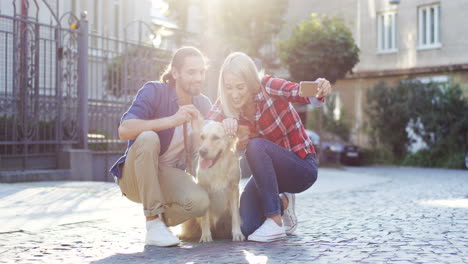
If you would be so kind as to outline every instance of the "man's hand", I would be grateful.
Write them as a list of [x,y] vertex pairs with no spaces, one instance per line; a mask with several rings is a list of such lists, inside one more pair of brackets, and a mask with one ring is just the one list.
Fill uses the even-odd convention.
[[329,81],[323,78],[319,78],[315,81],[319,84],[318,85],[316,97],[319,98],[325,97],[329,95],[331,92],[331,85]]
[[179,110],[172,116],[175,120],[175,126],[178,126],[190,121],[198,119],[200,114],[196,107],[193,104],[187,105],[180,106]]
[[192,120],[191,123],[191,125],[193,133],[201,133],[201,131],[204,125],[204,119],[201,113],[197,110],[197,118]]
[[232,118],[227,118],[222,121],[222,124],[227,135],[232,137],[237,135],[236,134],[238,129],[238,123],[236,119]]

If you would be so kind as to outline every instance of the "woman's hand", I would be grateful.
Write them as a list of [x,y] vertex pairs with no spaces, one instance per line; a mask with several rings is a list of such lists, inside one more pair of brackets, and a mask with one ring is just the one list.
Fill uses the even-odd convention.
[[329,81],[323,78],[319,78],[315,81],[318,83],[317,93],[316,97],[319,98],[325,97],[329,95],[331,92],[331,85]]
[[232,136],[236,136],[236,135],[238,128],[238,123],[236,119],[232,118],[227,118],[222,121],[222,124],[227,135]]

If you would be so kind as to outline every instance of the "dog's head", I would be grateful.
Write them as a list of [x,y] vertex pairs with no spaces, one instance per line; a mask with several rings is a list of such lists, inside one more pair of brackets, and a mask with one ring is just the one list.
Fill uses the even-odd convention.
[[207,169],[213,166],[218,160],[223,153],[227,151],[235,151],[238,139],[243,137],[249,134],[249,128],[244,126],[239,126],[238,133],[237,137],[231,137],[227,135],[224,129],[222,124],[218,122],[211,122],[203,127],[201,134],[201,139],[199,151],[199,167],[202,169]]

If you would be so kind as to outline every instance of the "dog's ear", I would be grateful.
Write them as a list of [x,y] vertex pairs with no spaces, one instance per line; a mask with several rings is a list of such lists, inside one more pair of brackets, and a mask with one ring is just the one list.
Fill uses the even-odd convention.
[[238,127],[237,136],[240,140],[241,139],[249,135],[250,134],[250,130],[248,126],[245,126],[241,125]]

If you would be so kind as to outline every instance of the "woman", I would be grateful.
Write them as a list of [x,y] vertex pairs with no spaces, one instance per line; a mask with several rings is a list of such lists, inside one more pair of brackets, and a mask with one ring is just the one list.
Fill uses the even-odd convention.
[[294,193],[299,193],[309,188],[315,181],[317,177],[317,169],[316,156],[312,143],[307,136],[303,125],[298,114],[292,106],[292,102],[322,106],[325,97],[331,92],[330,83],[324,79],[317,79],[319,83],[317,97],[305,98],[299,96],[299,84],[290,82],[270,76],[259,78],[257,69],[251,58],[244,53],[236,52],[231,54],[226,58],[220,71],[219,84],[219,93],[220,97],[206,117],[214,121],[222,122],[226,132],[230,135],[235,135],[238,125],[247,125],[250,129],[250,139],[241,140],[240,147],[246,147],[246,158],[253,175],[249,180],[241,196],[240,207],[240,213],[242,220],[242,231],[249,241],[268,242],[273,241],[292,233],[297,226],[297,220],[294,209]]

